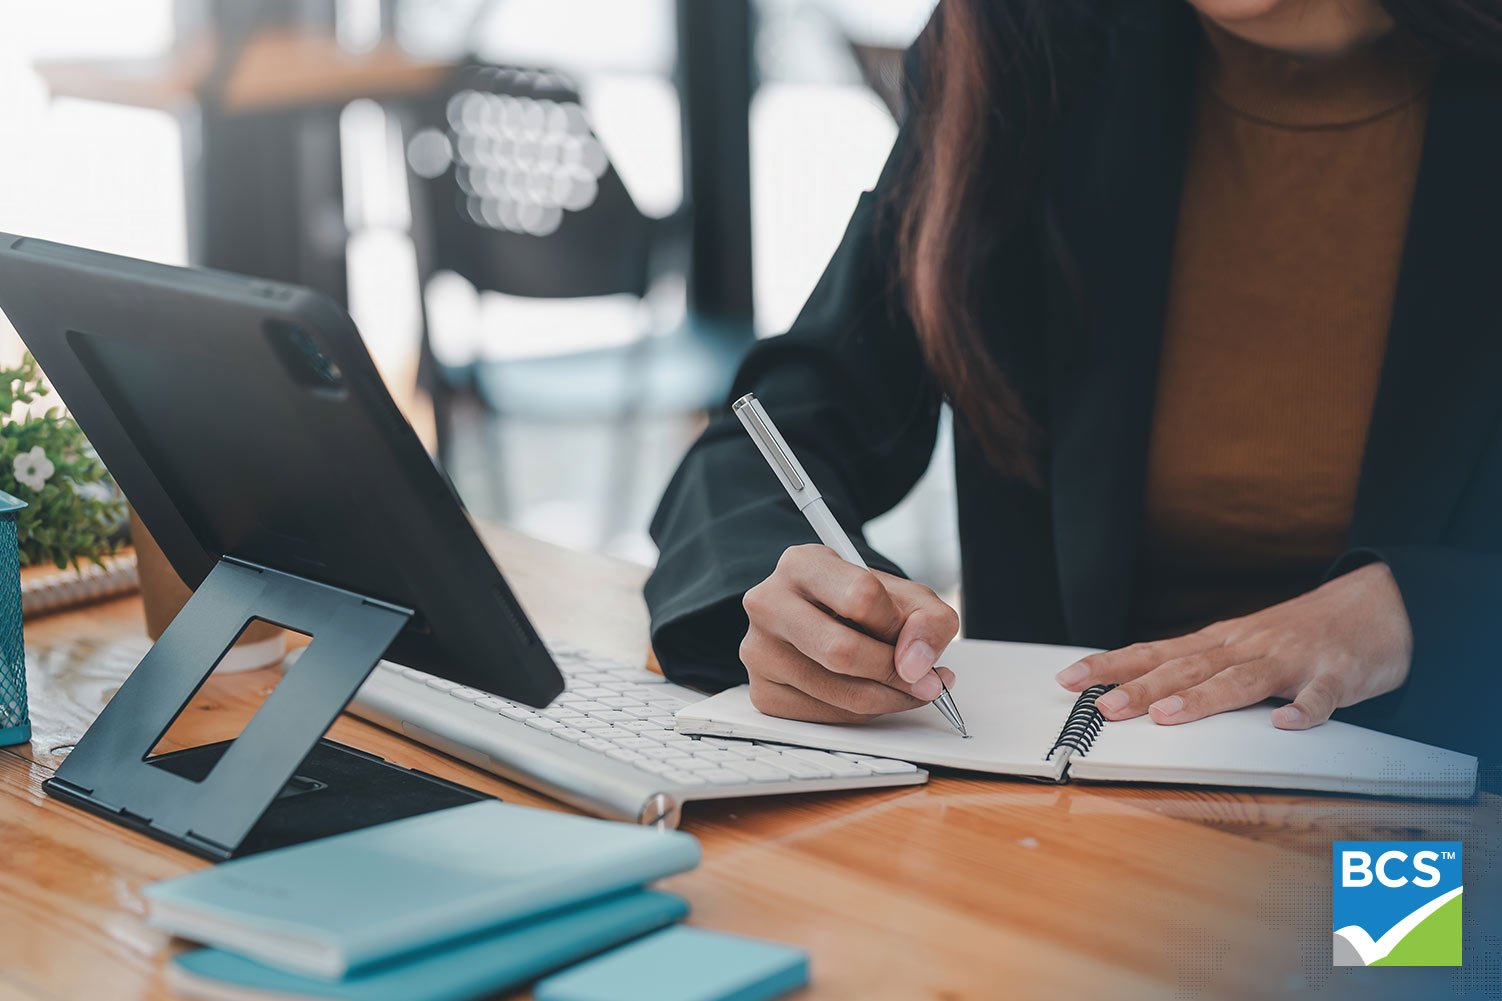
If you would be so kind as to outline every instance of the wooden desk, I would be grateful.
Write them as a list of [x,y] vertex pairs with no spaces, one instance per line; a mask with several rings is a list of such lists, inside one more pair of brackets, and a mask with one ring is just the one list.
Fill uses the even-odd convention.
[[[222,85],[218,108],[225,113],[245,113],[317,104],[338,104],[362,97],[376,98],[429,93],[456,67],[452,61],[415,58],[388,41],[366,52],[351,52],[341,47],[333,36],[282,29],[264,30],[246,42]],[[41,60],[34,67],[53,95],[174,112],[198,100],[215,64],[218,48],[211,38],[186,41],[165,55],[139,59]]]
[[[799,943],[812,951],[814,986],[803,998],[876,999],[1284,997],[1303,985],[1318,992],[1361,989],[1363,972],[1329,968],[1329,845],[1335,838],[1459,838],[1479,853],[1496,844],[1500,800],[1491,796],[1469,805],[1396,804],[1359,799],[1150,788],[1064,786],[948,776],[913,789],[732,802],[688,808],[683,826],[704,843],[703,866],[666,884],[691,901],[696,925]],[[204,862],[46,798],[39,787],[145,647],[138,602],[122,601],[28,624],[34,743],[0,754],[0,997],[134,1000],[167,997],[161,969],[174,946],[145,925],[142,886],[199,867]],[[492,548],[541,630],[613,655],[639,658],[646,644],[640,568],[491,530]],[[344,716],[331,731],[335,738],[525,804],[561,810],[557,804],[355,719]],[[213,679],[173,733],[194,743],[232,737],[277,675],[265,671]],[[1501,876],[1475,860],[1467,865],[1468,898],[1495,896]],[[1469,921],[1467,950],[1484,947],[1479,920]]]

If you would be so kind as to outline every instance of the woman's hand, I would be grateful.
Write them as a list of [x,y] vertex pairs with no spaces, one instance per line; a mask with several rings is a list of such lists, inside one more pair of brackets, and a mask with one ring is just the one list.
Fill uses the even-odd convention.
[[[747,592],[743,600],[750,625],[739,650],[750,679],[750,698],[758,710],[771,716],[821,722],[862,722],[881,715],[912,709],[938,697],[941,683],[932,670],[937,656],[958,633],[958,615],[928,587],[891,575],[850,565],[823,544],[787,548],[771,576]],[[936,669],[946,685],[954,686],[954,675],[946,668]]]
[[1159,724],[1180,724],[1275,697],[1293,700],[1271,711],[1273,725],[1286,729],[1304,729],[1325,722],[1334,710],[1395,690],[1407,679],[1412,651],[1411,626],[1400,594],[1387,564],[1372,563],[1335,579],[1306,594],[1245,617],[1220,622],[1181,638],[1139,644],[1090,656],[1060,672],[1057,680],[1071,692],[1107,682],[1119,685],[1095,703],[1107,719],[1122,720],[1146,713]]

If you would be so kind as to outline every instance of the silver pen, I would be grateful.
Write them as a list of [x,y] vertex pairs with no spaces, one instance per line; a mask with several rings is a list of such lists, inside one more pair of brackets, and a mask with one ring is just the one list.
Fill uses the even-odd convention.
[[[733,410],[801,512],[812,526],[821,542],[832,549],[845,561],[865,569],[870,569],[859,552],[828,508],[819,492],[754,394],[748,393],[733,403]],[[966,727],[942,678],[934,672],[941,685],[941,695],[932,703],[962,736],[968,737]]]

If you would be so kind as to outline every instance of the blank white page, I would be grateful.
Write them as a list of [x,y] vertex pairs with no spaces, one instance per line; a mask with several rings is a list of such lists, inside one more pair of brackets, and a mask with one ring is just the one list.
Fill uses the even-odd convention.
[[1270,712],[1277,703],[1270,702],[1172,727],[1156,724],[1146,716],[1105,724],[1088,753],[1070,761],[1069,777],[1087,780],[1227,785],[1443,799],[1470,797],[1476,788],[1477,762],[1474,757],[1339,722],[1329,722],[1305,731],[1282,731],[1271,725]]
[[785,720],[763,715],[752,706],[745,686],[731,689],[677,712],[677,728],[685,733],[764,740],[827,750],[835,750],[994,773],[1057,779],[1063,764],[1046,758],[1077,697],[1054,682],[1055,673],[1091,651],[1079,648],[958,639],[948,647],[938,662],[954,670],[957,680],[952,695],[972,737],[961,738],[935,707],[927,706],[857,725],[820,724]]

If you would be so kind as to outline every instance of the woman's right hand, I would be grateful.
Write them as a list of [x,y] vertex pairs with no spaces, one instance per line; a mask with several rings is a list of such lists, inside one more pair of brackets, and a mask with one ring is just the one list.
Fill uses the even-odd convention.
[[[934,669],[936,658],[957,634],[959,622],[956,612],[927,587],[899,577],[849,564],[826,546],[813,544],[787,548],[773,573],[743,596],[749,624],[739,655],[749,673],[751,703],[766,715],[818,722],[863,722],[881,715],[912,709],[937,698],[942,690]],[[956,683],[952,672],[940,666],[936,672],[950,688]]]

